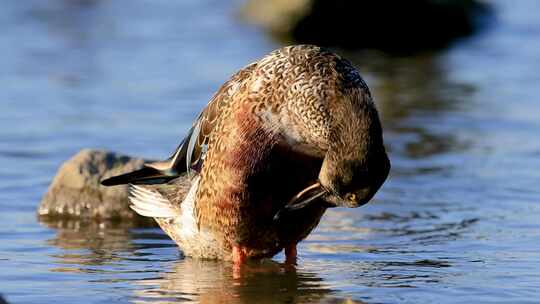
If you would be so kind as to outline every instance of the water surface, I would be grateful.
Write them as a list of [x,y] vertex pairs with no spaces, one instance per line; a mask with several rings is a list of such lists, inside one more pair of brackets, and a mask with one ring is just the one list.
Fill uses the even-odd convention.
[[0,54],[0,291],[10,303],[161,303],[187,301],[237,303],[538,303],[540,294],[540,191],[538,187],[540,160],[540,99],[540,22],[536,1],[492,1],[498,18],[491,30],[459,42],[448,50],[407,57],[388,56],[377,52],[341,52],[355,63],[371,87],[383,120],[386,142],[393,164],[390,178],[370,205],[357,209],[333,209],[326,214],[317,230],[299,246],[300,262],[296,269],[282,265],[283,256],[247,266],[239,276],[234,276],[230,264],[185,258],[162,231],[153,227],[133,227],[128,224],[67,220],[38,220],[34,211],[60,163],[84,147],[104,148],[150,158],[168,157],[196,115],[223,81],[236,70],[281,45],[236,18],[239,2],[201,0],[148,2],[142,1],[5,1],[0,12]]

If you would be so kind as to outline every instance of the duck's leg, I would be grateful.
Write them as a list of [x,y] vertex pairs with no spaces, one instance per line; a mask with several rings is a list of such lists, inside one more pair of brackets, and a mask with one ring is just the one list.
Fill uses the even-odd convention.
[[232,260],[235,266],[238,266],[244,263],[246,259],[246,254],[244,250],[238,245],[234,245],[232,248]]
[[285,246],[284,251],[285,249],[285,254],[286,260],[285,258],[285,263],[291,265],[296,265],[297,263],[297,244],[295,243],[287,246]]
[[232,252],[233,272],[233,278],[237,279],[242,277],[241,276],[241,269],[247,258],[245,251],[238,245],[234,245],[232,248]]

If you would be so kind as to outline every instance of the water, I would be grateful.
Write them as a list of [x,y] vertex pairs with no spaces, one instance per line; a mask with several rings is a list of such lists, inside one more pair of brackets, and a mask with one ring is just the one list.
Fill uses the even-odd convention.
[[385,138],[393,164],[392,175],[372,203],[359,209],[338,209],[329,211],[316,231],[299,247],[300,261],[296,270],[282,265],[283,256],[246,266],[240,277],[234,277],[230,264],[184,258],[174,245],[158,228],[79,221],[43,221],[36,218],[35,210],[58,166],[82,147],[97,147],[153,158],[166,157],[216,89],[231,73],[280,45],[260,31],[236,20],[240,2],[212,1],[114,1],[3,1],[0,13],[0,141],[0,292],[10,303],[162,303],[193,300],[208,303],[269,303],[273,302],[336,303],[540,303],[540,191],[538,187],[540,160],[540,112],[538,97],[540,93],[540,21],[537,1],[492,1],[498,20],[488,31],[455,44],[450,50],[410,57],[391,57],[375,52],[341,52],[359,66],[379,105],[385,130]]

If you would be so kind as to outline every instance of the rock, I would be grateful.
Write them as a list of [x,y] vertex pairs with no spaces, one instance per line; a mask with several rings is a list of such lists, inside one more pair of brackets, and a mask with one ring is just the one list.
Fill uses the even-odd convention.
[[272,33],[281,36],[285,36],[293,32],[297,23],[304,18],[310,13],[310,8],[312,4],[313,0],[249,0],[242,9],[241,14],[248,21],[261,26]]
[[135,158],[106,151],[83,149],[61,166],[43,198],[38,209],[39,216],[103,219],[140,220],[143,219],[128,207],[128,189],[126,185],[110,187],[101,186],[100,181],[104,178],[134,170],[140,168],[145,161],[140,158]]
[[379,49],[390,52],[411,52],[443,47],[457,38],[471,34],[480,28],[491,12],[487,4],[476,0],[411,0],[405,1],[381,0],[249,0],[242,10],[242,15],[249,21],[263,27],[276,36],[296,42],[347,48],[364,48]]

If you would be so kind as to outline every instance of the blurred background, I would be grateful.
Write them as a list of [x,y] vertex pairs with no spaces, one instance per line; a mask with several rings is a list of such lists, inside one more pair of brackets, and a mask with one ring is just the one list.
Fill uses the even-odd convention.
[[[537,303],[540,289],[540,139],[540,99],[540,2],[533,0],[450,1],[436,0],[385,1],[261,0],[105,1],[101,0],[7,0],[0,5],[0,291],[9,303],[127,303],[165,303],[182,301],[240,303],[457,303]],[[247,268],[241,278],[233,278],[229,264],[183,258],[176,246],[157,228],[125,222],[102,222],[86,219],[48,219],[36,217],[36,208],[61,163],[83,148],[103,148],[140,157],[162,159],[169,155],[211,96],[232,73],[276,48],[293,43],[314,43],[327,46],[354,62],[370,87],[382,117],[386,143],[393,165],[390,178],[370,204],[358,209],[329,210],[316,231],[299,247],[300,263],[295,271],[285,269],[278,263],[269,261]]]

